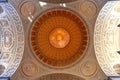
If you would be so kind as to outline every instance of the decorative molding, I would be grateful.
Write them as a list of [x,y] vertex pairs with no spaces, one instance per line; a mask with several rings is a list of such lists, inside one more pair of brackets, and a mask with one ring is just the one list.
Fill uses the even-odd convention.
[[20,12],[22,16],[27,17],[25,18],[32,17],[33,16],[36,10],[36,8],[33,2],[31,1],[25,1],[21,3],[20,6]]
[[86,77],[91,77],[95,75],[98,71],[98,69],[97,65],[95,61],[86,61],[86,62],[82,64],[81,69],[81,73]]
[[3,10],[3,11],[0,15],[0,65],[4,65],[5,66],[5,70],[0,76],[1,78],[1,76],[4,77],[8,77],[13,76],[11,75],[15,72],[19,65],[21,61],[23,55],[24,47],[24,35],[22,23],[18,14],[11,4],[9,3],[0,3],[0,5]]
[[119,63],[120,63],[120,56],[117,52],[119,49],[119,28],[117,26],[120,22],[120,14],[116,13],[114,9],[115,5],[120,1],[108,1],[101,11],[100,12],[100,13],[97,19],[94,32],[94,42],[95,40],[94,44],[96,56],[100,65],[102,69],[108,77],[109,76],[118,76],[118,75],[114,68],[112,67],[115,65]]
[[21,63],[21,70],[23,74],[29,77],[35,76],[39,71],[38,72],[38,67],[37,66],[33,61],[29,60],[30,61],[24,61],[22,65]]
[[92,0],[85,0],[81,3],[80,7],[80,11],[82,11],[82,12],[86,17],[90,17],[91,18],[95,16],[98,12],[98,7],[96,2]]

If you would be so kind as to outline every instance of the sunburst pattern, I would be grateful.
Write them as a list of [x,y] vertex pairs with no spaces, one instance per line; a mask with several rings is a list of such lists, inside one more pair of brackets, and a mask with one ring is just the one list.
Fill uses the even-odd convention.
[[[74,14],[72,12],[60,9],[59,10],[55,10],[47,12],[40,17],[34,24],[31,33],[31,44],[33,49],[35,53],[39,58],[41,60],[46,63],[50,65],[59,67],[61,66],[65,66],[72,63],[82,56],[83,55],[87,45],[87,41],[88,39],[87,35],[87,31],[82,21]],[[59,45],[59,42],[61,42],[64,41],[63,45],[65,46],[59,47],[60,46],[56,47],[53,43]],[[53,35],[54,39],[53,41],[50,38],[51,35]],[[57,39],[59,41],[56,41],[56,37]],[[53,42],[52,44],[51,41]],[[57,38],[56,36],[57,34]],[[55,41],[57,42],[54,42]]]

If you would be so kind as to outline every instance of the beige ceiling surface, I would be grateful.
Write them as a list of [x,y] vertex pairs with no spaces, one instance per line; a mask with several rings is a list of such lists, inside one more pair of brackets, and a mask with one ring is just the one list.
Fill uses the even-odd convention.
[[[74,1],[70,0],[63,0],[64,2],[68,1],[70,3],[54,3],[50,2],[48,3],[43,1],[37,0],[10,0],[9,2],[14,6],[18,13],[21,19],[23,26],[24,33],[25,39],[24,53],[22,61],[19,67],[15,73],[11,78],[11,80],[40,80],[53,79],[55,75],[64,79],[69,76],[70,80],[75,80],[73,79],[80,80],[103,80],[107,78],[100,68],[95,55],[93,43],[94,28],[96,19],[100,10],[106,2],[108,0],[78,0]],[[33,39],[31,37],[31,33],[33,28],[37,28],[36,27],[40,28],[38,29],[33,30],[33,33],[38,30],[39,35],[35,33],[36,42],[39,47],[33,49],[34,43],[32,45],[31,43]],[[69,57],[71,62],[74,57],[70,58],[72,56],[76,56],[75,52],[76,53],[78,54],[77,58],[70,63],[61,67],[59,65],[67,62],[67,58]],[[52,10],[54,14],[49,14],[50,16],[54,15],[54,18],[50,18],[44,22],[44,18],[45,20],[48,15],[43,15],[48,12],[52,12]],[[64,51],[63,49],[70,45],[70,43],[72,43],[72,41],[76,44],[74,47],[69,48]],[[52,61],[56,60],[55,63],[49,62],[46,57],[54,59]],[[49,42],[50,46],[50,50],[48,44],[48,46],[44,46],[45,45],[46,45],[45,41]],[[37,53],[37,51],[41,51],[42,55],[44,55],[44,57]],[[52,48],[55,52],[55,56],[51,51]],[[61,47],[59,43],[59,42],[63,42]],[[45,30],[48,35],[44,36],[45,32]],[[49,30],[52,28],[50,27],[56,27],[52,30]],[[62,20],[61,16],[58,15],[62,15],[62,16],[64,20]],[[51,25],[47,24],[51,22]],[[64,60],[62,61],[59,63],[60,60]],[[60,23],[64,25],[57,24]],[[49,26],[48,28],[45,26]],[[74,36],[70,35],[75,35],[75,38]],[[61,55],[61,57],[59,56],[57,55]],[[63,26],[66,25],[67,23],[67,26]],[[46,40],[42,39],[45,38]],[[41,45],[43,45],[43,46],[42,48]],[[53,1],[56,2],[56,0]],[[58,10],[58,12],[55,11]],[[63,9],[63,14],[62,12]],[[9,12],[8,15],[10,14]],[[65,17],[68,16],[67,18]],[[82,44],[84,45],[79,45]]]

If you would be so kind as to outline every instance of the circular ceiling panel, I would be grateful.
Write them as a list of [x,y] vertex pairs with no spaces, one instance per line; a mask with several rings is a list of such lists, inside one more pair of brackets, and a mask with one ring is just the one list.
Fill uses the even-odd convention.
[[51,74],[45,75],[35,80],[86,80],[82,78],[81,77],[69,74],[61,73],[54,73],[56,74]]
[[52,3],[65,3],[69,2],[78,1],[76,0],[40,0],[40,1]]
[[86,49],[88,41],[88,37],[86,28],[80,18],[70,11],[67,11],[63,9],[57,9],[59,10],[54,10],[46,12],[41,16],[39,18],[33,25],[31,32],[31,42],[32,48],[39,59],[43,61],[43,62],[53,66],[59,67],[61,66],[65,66],[72,63],[81,57],[84,53]]
[[120,66],[119,68],[120,64],[120,11],[119,13],[120,5],[119,6],[120,2],[120,1],[110,1],[106,3],[106,4],[101,11],[96,22],[94,34],[94,44],[96,56],[101,67],[105,73],[106,75],[111,76],[118,76],[120,73]]
[[13,76],[11,75],[15,72],[19,65],[21,61],[24,49],[24,39],[23,28],[20,18],[17,13],[17,12],[13,7],[11,4],[7,3],[0,3],[0,77],[8,77]]
[[32,1],[24,1],[23,3],[22,1],[19,7],[20,7],[20,12],[23,17],[28,17],[26,18],[33,16],[34,15],[36,11],[36,7]]

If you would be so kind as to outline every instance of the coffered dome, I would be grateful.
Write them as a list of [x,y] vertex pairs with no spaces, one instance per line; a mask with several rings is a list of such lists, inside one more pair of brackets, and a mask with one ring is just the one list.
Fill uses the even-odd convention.
[[49,64],[50,65],[58,67],[63,66],[65,66],[74,62],[82,57],[85,53],[86,47],[87,47],[88,39],[87,29],[86,29],[85,25],[78,15],[68,10],[64,9],[54,9],[50,11],[47,11],[44,13],[35,21],[31,30],[31,45],[34,52],[39,59],[45,63]]

